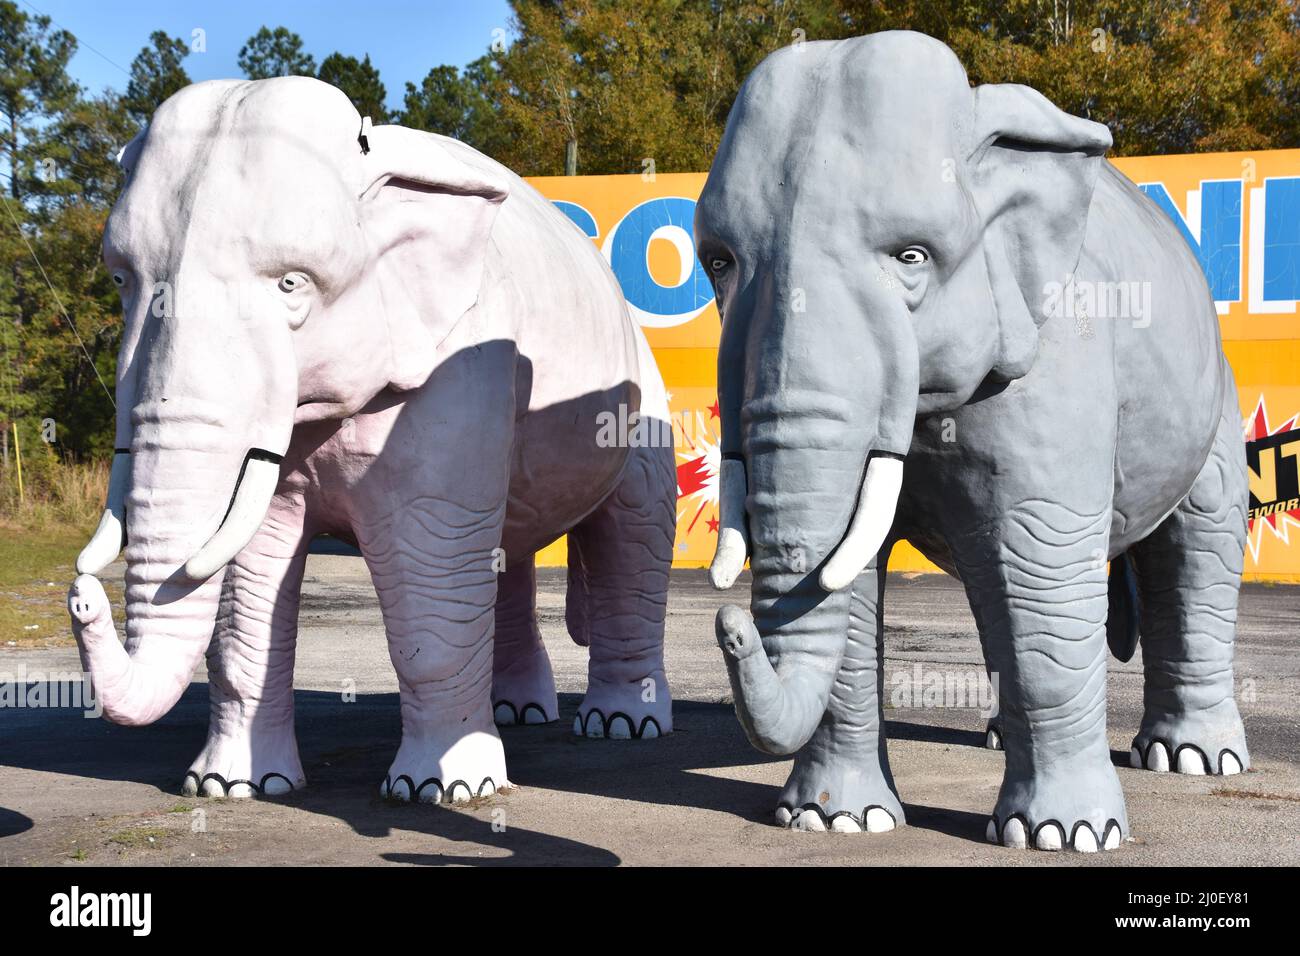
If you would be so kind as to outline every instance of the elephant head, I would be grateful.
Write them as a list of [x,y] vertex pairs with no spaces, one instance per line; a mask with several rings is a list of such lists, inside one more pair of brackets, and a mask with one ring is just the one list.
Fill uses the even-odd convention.
[[82,655],[107,714],[119,723],[149,723],[168,711],[180,696],[213,632],[223,569],[252,537],[264,520],[295,423],[346,417],[385,389],[415,389],[433,372],[439,343],[477,298],[493,221],[509,187],[500,172],[466,163],[462,148],[442,138],[391,126],[369,127],[339,90],[313,79],[293,77],[253,82],[219,81],[190,85],[169,99],[120,157],[129,177],[104,231],[103,259],[121,293],[125,327],[118,361],[116,447],[107,506],[97,532],[77,560],[78,572],[94,575],[126,546],[126,641],[82,639]]
[[891,529],[916,416],[958,407],[986,388],[1026,375],[1036,356],[1044,283],[1064,280],[1077,264],[1101,158],[1112,142],[1106,127],[1063,113],[1030,88],[1005,84],[971,88],[961,64],[944,44],[919,34],[895,31],[840,42],[808,43],[774,53],[749,77],[738,98],[696,212],[697,254],[712,279],[723,321],[718,370],[722,426],[721,531],[711,574],[715,587],[730,587],[749,554],[753,576],[752,622],[734,606],[721,609],[717,623],[742,723],[755,746],[772,753],[791,753],[806,742],[822,718],[850,628],[851,584],[874,561]]

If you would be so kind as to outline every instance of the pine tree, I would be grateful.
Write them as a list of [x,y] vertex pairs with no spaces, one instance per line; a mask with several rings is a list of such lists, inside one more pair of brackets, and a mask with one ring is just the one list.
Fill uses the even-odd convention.
[[264,26],[239,50],[237,64],[249,79],[260,79],[283,76],[298,75],[313,76],[316,71],[315,59],[303,50],[302,37],[282,26],[276,27],[273,31]]
[[335,52],[324,59],[319,67],[318,78],[339,88],[349,97],[361,116],[370,116],[375,124],[387,122],[386,89],[380,78],[379,72],[372,64],[367,53],[360,62],[354,57]]
[[150,46],[143,47],[131,64],[129,81],[124,102],[129,113],[143,126],[160,104],[191,81],[181,64],[189,51],[189,46],[182,38],[168,36],[164,31],[154,31],[150,37]]

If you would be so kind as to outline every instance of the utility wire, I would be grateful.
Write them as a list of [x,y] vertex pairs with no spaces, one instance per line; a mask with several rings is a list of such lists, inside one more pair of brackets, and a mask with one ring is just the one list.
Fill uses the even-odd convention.
[[38,9],[26,0],[20,0],[24,5],[40,16],[46,17],[57,27],[70,35],[80,46],[84,46],[93,52],[108,63],[130,77],[131,72],[83,40],[52,17]]
[[[35,262],[61,313],[77,341],[79,347],[114,409],[116,410],[115,400],[93,360],[75,324],[66,310],[43,265],[6,200],[4,204],[7,213],[16,230]],[[21,0],[22,4],[40,16],[45,17],[56,26],[70,35],[79,45],[83,46],[129,77],[131,72],[69,30],[52,17],[42,11],[26,0]],[[80,166],[74,161],[68,165]]]
[[66,322],[73,333],[82,352],[114,409],[116,410],[115,399],[104,381],[71,317],[68,313],[33,248],[6,199],[4,206],[20,237],[30,253]]

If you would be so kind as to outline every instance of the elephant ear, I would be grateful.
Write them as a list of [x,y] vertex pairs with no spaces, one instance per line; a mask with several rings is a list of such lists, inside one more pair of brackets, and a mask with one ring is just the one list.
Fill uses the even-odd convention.
[[116,153],[116,162],[128,178],[133,171],[138,162],[148,128],[142,128],[132,139]]
[[1046,284],[1053,281],[1064,284],[1077,267],[1087,225],[1088,212],[1104,155],[1113,142],[1106,126],[1065,113],[1038,92],[1024,85],[983,85],[974,90],[973,148],[968,159],[974,198],[984,220],[984,252],[1000,327],[999,359],[991,374],[1004,382],[1027,374],[1036,354],[1039,328],[1046,319],[1043,307]]
[[436,135],[391,125],[371,126],[363,126],[363,180],[359,198],[363,228],[375,252],[382,303],[394,356],[390,386],[403,391],[421,386],[433,370],[437,348],[460,318],[477,302],[495,218],[510,189],[502,176],[461,160]]

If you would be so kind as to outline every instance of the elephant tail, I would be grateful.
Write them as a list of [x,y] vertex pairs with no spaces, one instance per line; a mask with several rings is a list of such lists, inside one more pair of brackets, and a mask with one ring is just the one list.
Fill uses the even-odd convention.
[[590,646],[590,615],[589,611],[590,585],[582,555],[581,534],[570,533],[568,537],[568,576],[566,600],[566,627],[573,641],[580,646]]
[[1111,560],[1108,587],[1107,643],[1114,657],[1121,662],[1127,662],[1132,658],[1138,642],[1140,625],[1140,605],[1133,565],[1127,554],[1120,554]]

